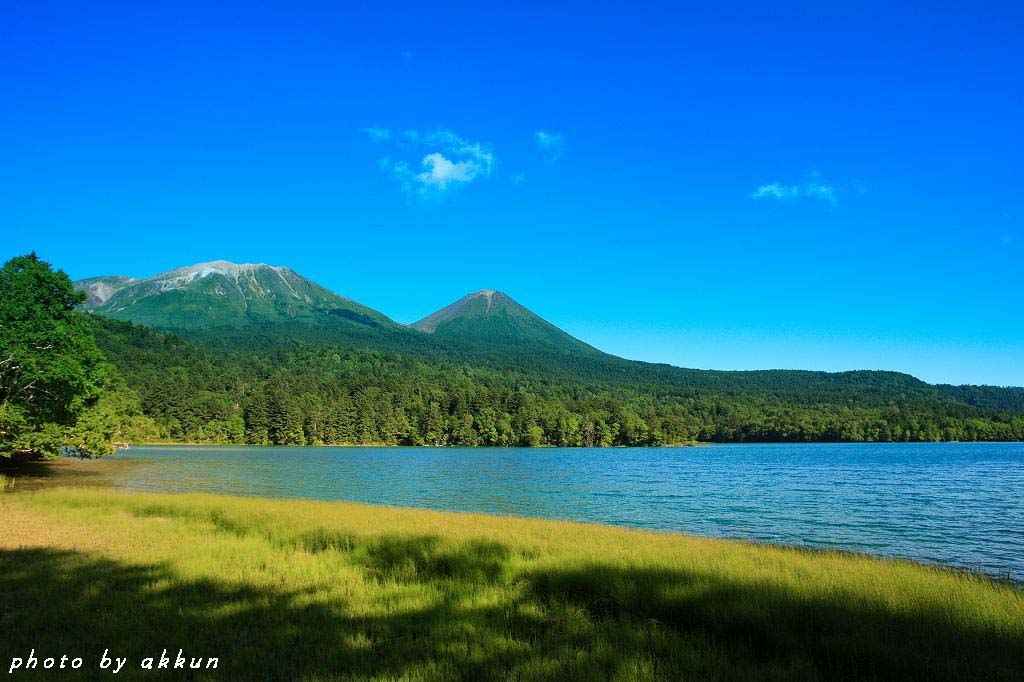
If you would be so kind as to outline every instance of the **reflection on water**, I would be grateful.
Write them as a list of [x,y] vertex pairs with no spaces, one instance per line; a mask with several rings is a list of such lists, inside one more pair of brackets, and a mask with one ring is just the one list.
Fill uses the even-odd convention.
[[136,464],[109,470],[110,483],[132,489],[160,491],[200,491],[273,497],[296,497],[570,519],[636,527],[820,547],[837,547],[969,567],[1024,579],[1024,443],[824,444],[719,445],[691,448],[558,449],[145,447],[118,454],[119,460]]

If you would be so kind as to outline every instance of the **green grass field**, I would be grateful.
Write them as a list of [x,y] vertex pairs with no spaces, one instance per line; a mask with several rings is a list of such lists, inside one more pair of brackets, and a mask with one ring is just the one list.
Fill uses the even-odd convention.
[[1019,679],[1024,667],[1024,594],[1015,588],[974,575],[835,552],[813,552],[575,523],[410,510],[364,505],[190,495],[139,494],[100,488],[51,487],[0,494],[0,667],[35,648],[37,656],[82,656],[93,667],[104,649],[130,660],[118,677],[161,678],[161,673],[138,670],[138,661],[166,649],[219,659],[218,671],[188,671],[221,679],[718,679],[929,678]]

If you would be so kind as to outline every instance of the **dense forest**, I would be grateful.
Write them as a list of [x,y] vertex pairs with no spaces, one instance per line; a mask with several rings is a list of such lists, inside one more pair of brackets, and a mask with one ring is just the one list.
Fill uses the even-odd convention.
[[152,419],[158,439],[195,442],[310,445],[329,444],[367,444],[525,446],[547,445],[572,446],[678,444],[696,441],[734,442],[1012,440],[1024,439],[1024,413],[969,405],[937,388],[898,373],[692,372],[703,380],[688,388],[680,378],[664,383],[644,383],[648,370],[640,366],[637,376],[588,381],[550,373],[377,350],[298,343],[281,347],[256,338],[246,348],[243,335],[212,349],[136,325],[93,316],[97,343],[139,396],[144,413]]

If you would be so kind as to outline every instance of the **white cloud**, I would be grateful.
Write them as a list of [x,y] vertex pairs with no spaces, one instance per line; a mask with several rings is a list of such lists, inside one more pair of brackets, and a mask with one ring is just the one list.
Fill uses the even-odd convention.
[[480,173],[481,167],[473,161],[466,160],[460,161],[452,161],[440,153],[435,152],[424,157],[421,164],[427,169],[416,176],[417,180],[425,186],[435,187],[443,192],[451,183],[469,183]]
[[489,175],[493,167],[494,159],[493,153],[486,147],[480,143],[472,143],[465,140],[450,130],[442,129],[422,135],[416,131],[406,131],[406,135],[410,140],[429,147],[439,148],[445,153],[451,156],[468,158],[479,164],[485,175]]
[[367,127],[360,130],[365,134],[370,137],[371,140],[378,142],[386,141],[391,139],[391,132],[388,128],[378,127]]
[[810,198],[823,200],[833,205],[837,203],[836,190],[834,186],[819,180],[813,180],[800,185],[784,185],[778,181],[762,185],[755,189],[749,196],[754,199],[793,200],[804,198]]
[[400,160],[393,162],[389,156],[379,160],[378,165],[397,179],[405,191],[424,197],[436,196],[461,185],[466,185],[477,179],[491,175],[495,162],[494,154],[485,144],[466,140],[450,130],[442,129],[425,133],[414,130],[405,130],[397,141],[399,149],[424,148],[431,150],[419,161],[423,171],[418,172],[411,167],[409,162]]
[[539,131],[535,133],[535,139],[538,145],[544,152],[549,163],[553,163],[561,157],[563,150],[564,138],[562,134],[546,131]]

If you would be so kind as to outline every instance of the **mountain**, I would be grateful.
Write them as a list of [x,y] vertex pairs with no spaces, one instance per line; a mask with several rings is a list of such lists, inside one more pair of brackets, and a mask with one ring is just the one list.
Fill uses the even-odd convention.
[[104,276],[85,279],[75,283],[75,287],[88,295],[83,308],[90,309],[99,307],[118,291],[128,285],[137,281],[133,278],[115,275],[116,276]]
[[338,295],[284,267],[218,261],[183,267],[140,280],[121,276],[94,277],[75,284],[89,296],[83,307],[98,315],[173,332],[192,343],[218,353],[247,354],[327,347],[355,348],[397,353],[423,363],[456,362],[522,375],[527,373],[566,384],[599,383],[608,386],[645,386],[661,395],[708,391],[764,395],[794,406],[818,403],[879,406],[893,404],[957,405],[1015,412],[1024,410],[1024,394],[1017,390],[976,387],[938,387],[896,372],[864,371],[832,373],[788,370],[734,371],[699,370],[628,360],[604,353],[554,326],[501,292],[487,289],[468,295],[408,327],[395,322],[379,312]]
[[174,269],[142,280],[112,275],[77,281],[75,286],[89,295],[85,308],[101,315],[158,328],[173,329],[241,328],[250,325],[289,321],[320,325],[335,326],[339,323],[367,328],[401,328],[398,324],[379,312],[336,294],[287,268],[262,264],[237,264],[226,261],[215,261]]
[[551,372],[590,373],[575,366],[584,359],[611,358],[564,332],[500,292],[488,290],[472,294],[411,326],[400,325],[381,313],[336,294],[284,267],[216,261],[179,268],[141,279],[118,276],[93,277],[75,284],[89,296],[83,307],[96,314],[174,332],[204,346],[228,349],[241,347],[292,348],[301,345],[340,345],[399,352],[430,358],[458,358],[514,368],[530,363]]
[[502,292],[493,290],[482,290],[468,295],[414,323],[411,327],[441,340],[467,345],[485,345],[495,348],[500,347],[533,348],[564,353],[573,353],[591,356],[605,355],[593,347],[568,334],[524,307]]
[[154,420],[162,438],[181,441],[298,444],[638,445],[693,441],[1024,440],[1024,390],[990,387],[934,386],[903,373],[878,371],[824,372],[784,370],[711,371],[632,361],[603,353],[561,330],[500,292],[489,289],[471,294],[408,327],[314,283],[287,268],[219,261],[177,269],[144,279],[111,276],[79,281],[99,346],[138,395],[143,412]]

